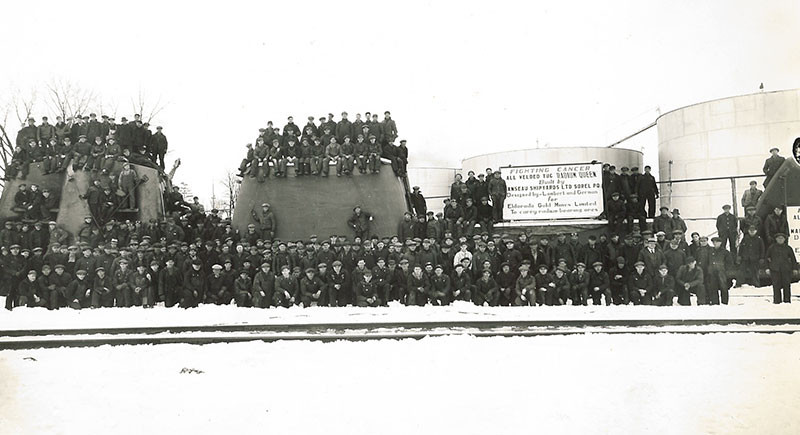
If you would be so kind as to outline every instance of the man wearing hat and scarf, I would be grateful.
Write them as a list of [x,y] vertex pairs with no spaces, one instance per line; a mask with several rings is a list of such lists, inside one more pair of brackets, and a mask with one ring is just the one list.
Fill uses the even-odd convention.
[[792,271],[798,268],[798,263],[793,248],[785,244],[787,235],[783,233],[776,233],[773,237],[776,241],[768,249],[766,254],[767,272],[772,279],[773,287],[774,304],[785,303],[791,303],[791,289]]

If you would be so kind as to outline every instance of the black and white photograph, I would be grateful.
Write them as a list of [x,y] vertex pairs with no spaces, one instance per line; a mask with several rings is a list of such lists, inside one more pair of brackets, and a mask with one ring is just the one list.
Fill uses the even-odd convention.
[[790,0],[632,1],[324,1],[132,2],[33,0],[3,4],[0,28],[0,435],[143,434],[583,434],[800,434],[800,56],[800,3]]

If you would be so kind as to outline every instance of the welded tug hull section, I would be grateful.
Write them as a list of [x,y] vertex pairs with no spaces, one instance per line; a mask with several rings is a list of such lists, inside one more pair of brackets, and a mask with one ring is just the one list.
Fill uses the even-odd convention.
[[382,237],[395,235],[403,214],[407,210],[406,189],[401,178],[396,176],[389,165],[383,164],[379,174],[361,174],[356,170],[352,176],[337,177],[335,168],[331,167],[330,175],[326,177],[309,175],[294,177],[294,168],[290,167],[286,178],[268,178],[262,184],[247,175],[243,178],[232,220],[233,227],[245,234],[248,224],[254,223],[250,210],[260,211],[262,203],[269,203],[277,221],[276,238],[284,240],[307,239],[312,233],[323,239],[333,234],[346,235],[351,241],[355,233],[347,224],[355,206],[359,205],[374,217],[371,227],[371,234]]

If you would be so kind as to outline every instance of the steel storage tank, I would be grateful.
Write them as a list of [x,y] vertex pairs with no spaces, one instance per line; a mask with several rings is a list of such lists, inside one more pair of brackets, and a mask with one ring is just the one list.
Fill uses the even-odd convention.
[[643,154],[639,151],[621,148],[593,147],[564,147],[562,148],[540,148],[498,152],[479,155],[467,158],[462,161],[462,173],[466,180],[466,174],[471,170],[477,173],[485,173],[486,168],[491,168],[495,170],[500,167],[512,166],[546,165],[564,163],[583,163],[595,160],[605,163],[609,163],[616,166],[618,171],[623,167],[638,167],[643,171],[642,164]]
[[[708,235],[715,231],[713,218],[720,214],[724,204],[738,203],[749,182],[750,178],[736,180],[733,186],[727,177],[762,174],[762,167],[771,147],[778,147],[782,156],[789,157],[793,140],[800,135],[800,89],[773,91],[726,98],[696,104],[665,113],[657,119],[660,181],[723,177],[719,180],[665,184],[661,184],[661,204],[680,209],[684,218],[706,219],[702,227]],[[763,176],[755,177],[762,189]],[[736,213],[743,215],[739,202]]]
[[436,212],[442,211],[443,207],[443,199],[449,195],[449,190],[455,174],[460,172],[459,168],[437,167],[407,167],[409,187],[418,186],[426,199],[427,206],[428,210]]

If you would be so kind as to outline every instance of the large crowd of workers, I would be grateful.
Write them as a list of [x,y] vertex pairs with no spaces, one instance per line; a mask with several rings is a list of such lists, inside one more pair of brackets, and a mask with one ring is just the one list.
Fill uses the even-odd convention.
[[254,145],[248,142],[246,155],[239,167],[239,177],[249,176],[263,182],[272,175],[278,178],[289,175],[289,165],[293,166],[294,176],[315,176],[328,177],[333,166],[337,177],[350,176],[357,170],[362,174],[381,172],[381,158],[389,161],[395,174],[405,176],[408,160],[408,151],[405,140],[400,140],[398,145],[394,144],[398,134],[396,122],[391,118],[391,112],[385,111],[383,121],[379,120],[379,115],[366,112],[363,120],[359,112],[353,121],[348,120],[348,112],[342,112],[340,120],[335,122],[333,113],[320,117],[317,124],[311,115],[302,129],[295,123],[293,117],[289,116],[282,132],[269,120],[266,127],[260,129]]
[[[168,141],[160,125],[153,134],[148,123],[143,121],[140,114],[135,114],[131,123],[123,116],[118,124],[114,118],[104,115],[98,120],[95,112],[87,116],[76,115],[65,120],[59,115],[55,124],[50,124],[46,115],[38,126],[33,118],[29,118],[17,135],[13,155],[5,171],[4,180],[16,179],[26,180],[32,164],[40,164],[42,175],[63,172],[85,171],[90,174],[91,186],[81,197],[87,201],[91,214],[97,222],[107,222],[118,210],[133,210],[137,208],[136,190],[141,180],[132,164],[143,165],[163,170]],[[34,184],[20,183],[14,198],[14,207],[22,213],[22,218],[31,221],[40,220],[49,221],[58,207],[61,195],[50,187]]]
[[251,212],[252,223],[240,233],[214,209],[207,214],[197,199],[188,204],[177,189],[164,197],[167,215],[163,221],[97,221],[90,215],[76,235],[67,233],[54,222],[6,221],[0,233],[0,294],[7,295],[6,308],[20,306],[74,309],[165,305],[189,308],[200,304],[237,305],[242,307],[337,306],[380,306],[395,301],[408,305],[447,305],[459,300],[489,306],[577,305],[673,305],[691,305],[693,294],[697,305],[727,303],[732,282],[760,285],[759,269],[768,269],[773,286],[775,303],[790,302],[792,271],[798,267],[794,252],[786,243],[788,225],[783,207],[778,207],[763,221],[753,212],[761,192],[754,181],[741,199],[747,215],[737,221],[727,204],[717,219],[717,235],[710,240],[695,232],[686,240],[687,227],[677,210],[661,207],[660,214],[648,222],[659,189],[647,166],[643,174],[623,168],[620,176],[612,165],[604,165],[603,175],[608,229],[583,240],[577,233],[537,236],[518,231],[514,235],[497,232],[494,224],[501,222],[506,186],[499,171],[456,176],[442,213],[429,212],[424,197],[417,186],[411,196],[412,209],[401,218],[395,235],[372,234],[370,213],[356,206],[347,224],[353,231],[348,234],[312,235],[302,240],[280,240],[275,237],[279,224],[269,203]]
[[118,124],[115,118],[103,114],[99,120],[94,112],[87,116],[78,115],[65,119],[58,115],[55,124],[50,123],[47,116],[42,117],[41,123],[37,126],[35,118],[31,117],[17,134],[14,151],[10,164],[5,170],[7,179],[27,177],[30,163],[43,162],[43,170],[45,174],[65,171],[70,161],[74,170],[110,171],[113,164],[117,161],[153,166],[157,164],[163,170],[164,159],[168,149],[168,141],[161,126],[157,126],[155,134],[151,131],[149,123],[142,120],[141,114],[135,114],[130,122],[123,116]]

